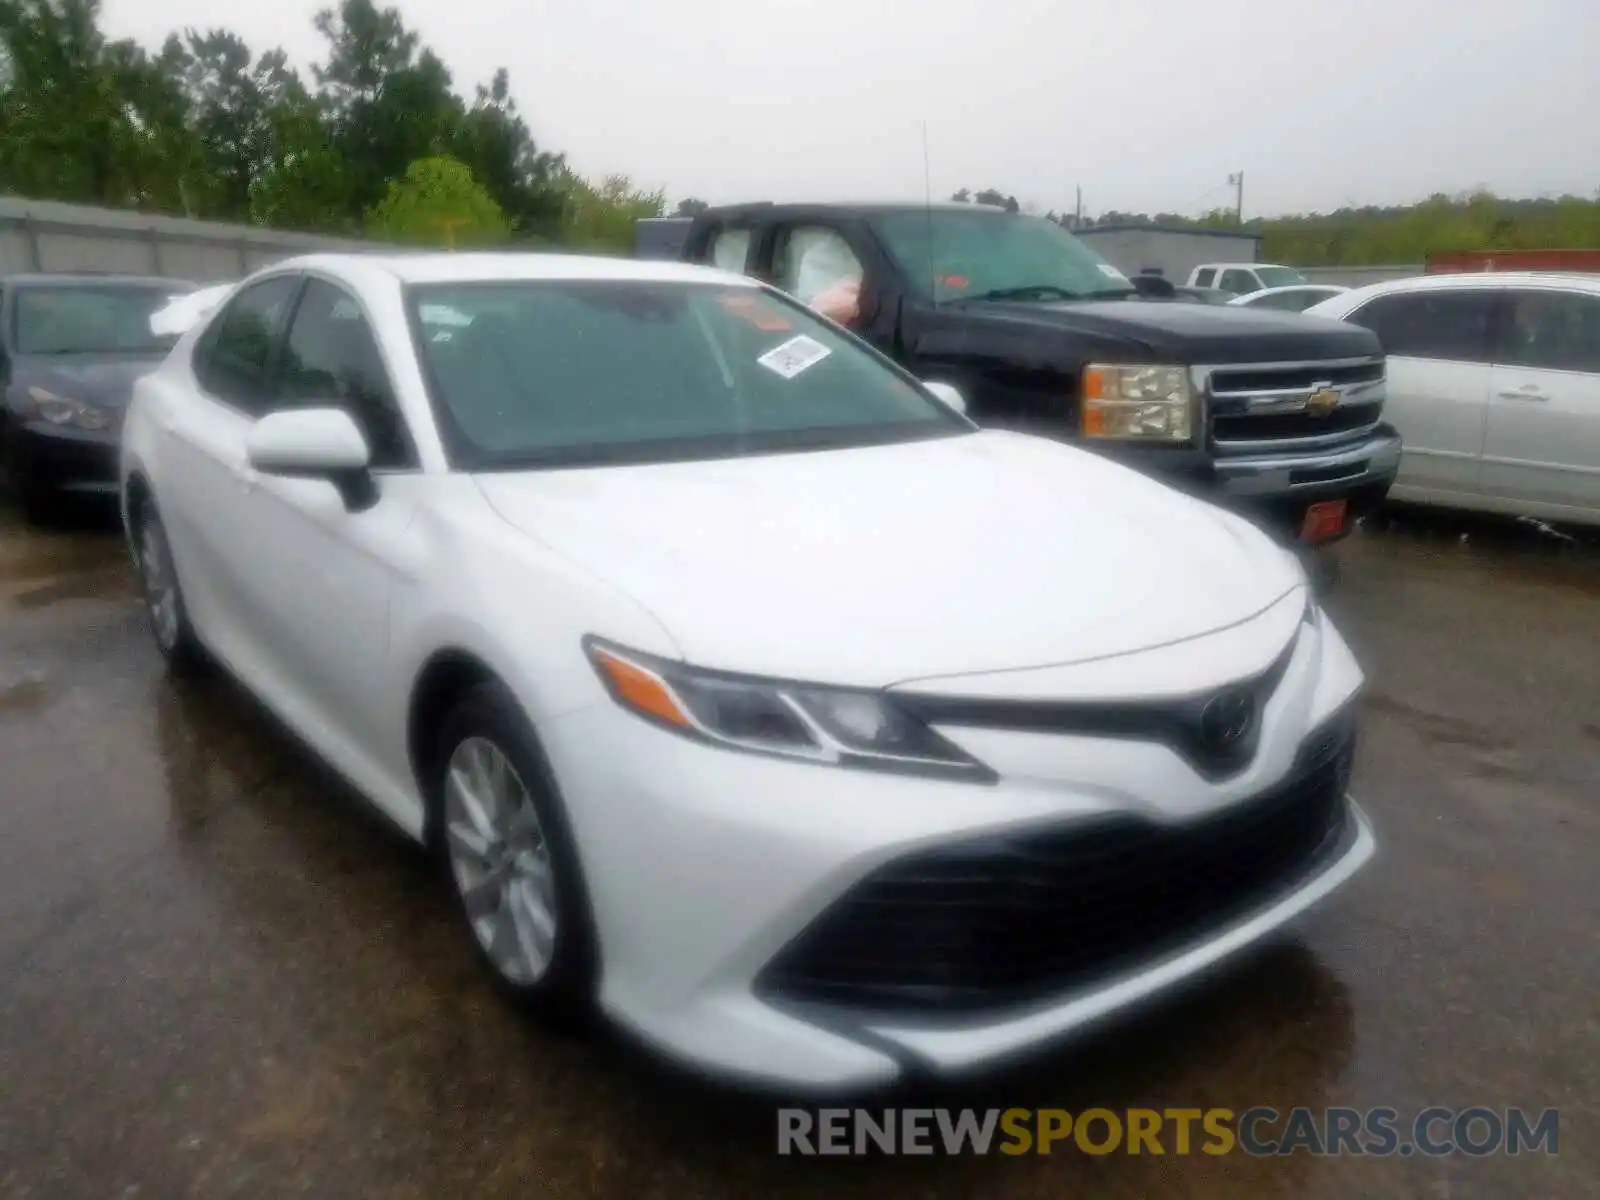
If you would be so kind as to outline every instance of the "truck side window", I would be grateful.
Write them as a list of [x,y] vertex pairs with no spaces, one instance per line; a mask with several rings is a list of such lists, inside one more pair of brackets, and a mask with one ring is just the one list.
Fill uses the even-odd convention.
[[723,227],[713,232],[707,253],[711,265],[724,270],[741,273],[745,273],[751,234],[748,228]]
[[842,235],[835,230],[818,226],[795,226],[780,231],[773,259],[774,283],[803,303],[842,324],[851,324],[859,315],[859,295],[864,273],[863,266]]
[[1216,274],[1215,268],[1205,268],[1198,271],[1194,282],[1194,286],[1201,287],[1211,287]]
[[1347,318],[1375,332],[1388,355],[1416,358],[1483,363],[1491,359],[1490,343],[1495,294],[1491,292],[1449,291],[1403,293],[1381,296]]
[[1232,269],[1223,272],[1219,286],[1224,290],[1241,295],[1250,293],[1260,289],[1260,285],[1252,273],[1244,270]]

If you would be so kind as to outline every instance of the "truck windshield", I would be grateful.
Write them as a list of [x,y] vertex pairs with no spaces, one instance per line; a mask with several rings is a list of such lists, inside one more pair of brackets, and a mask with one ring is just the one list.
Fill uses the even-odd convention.
[[1133,291],[1126,276],[1061,227],[1042,218],[993,212],[939,209],[901,211],[872,217],[872,226],[914,291],[937,302],[962,298],[1069,299]]
[[1304,284],[1308,281],[1300,272],[1292,268],[1277,266],[1260,266],[1255,269],[1264,289]]

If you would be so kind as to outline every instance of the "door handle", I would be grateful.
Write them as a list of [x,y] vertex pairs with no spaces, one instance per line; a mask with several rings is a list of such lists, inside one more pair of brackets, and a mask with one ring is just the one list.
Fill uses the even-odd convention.
[[1497,394],[1501,399],[1545,402],[1551,399],[1549,395],[1533,385],[1527,385],[1522,388],[1503,390]]

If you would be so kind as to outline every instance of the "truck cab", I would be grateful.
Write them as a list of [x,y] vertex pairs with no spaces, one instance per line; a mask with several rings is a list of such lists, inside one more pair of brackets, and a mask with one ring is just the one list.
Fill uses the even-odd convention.
[[987,206],[955,203],[858,205],[758,203],[709,209],[696,218],[684,244],[684,259],[754,276],[826,314],[919,378],[953,385],[977,423],[1066,440],[1260,517],[1307,542],[1326,542],[1347,534],[1355,519],[1381,502],[1399,466],[1400,438],[1382,419],[1386,364],[1376,336],[1360,327],[1293,314],[1184,303],[1142,294],[1122,273],[1056,223]]
[[1310,282],[1295,268],[1275,264],[1253,263],[1209,263],[1199,265],[1191,271],[1188,281],[1190,287],[1215,288],[1240,296],[1274,288],[1302,285]]

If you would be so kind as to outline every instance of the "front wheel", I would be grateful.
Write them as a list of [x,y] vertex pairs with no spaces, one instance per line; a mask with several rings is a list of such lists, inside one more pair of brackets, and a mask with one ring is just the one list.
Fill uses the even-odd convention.
[[190,624],[166,531],[153,501],[146,496],[137,502],[132,523],[134,551],[154,640],[169,668],[176,673],[191,673],[204,664],[205,654]]
[[472,688],[448,711],[437,736],[431,785],[435,853],[480,956],[503,992],[547,1015],[569,1020],[587,1014],[594,995],[595,955],[591,917],[572,834],[537,741],[517,701],[503,685],[491,683]]

